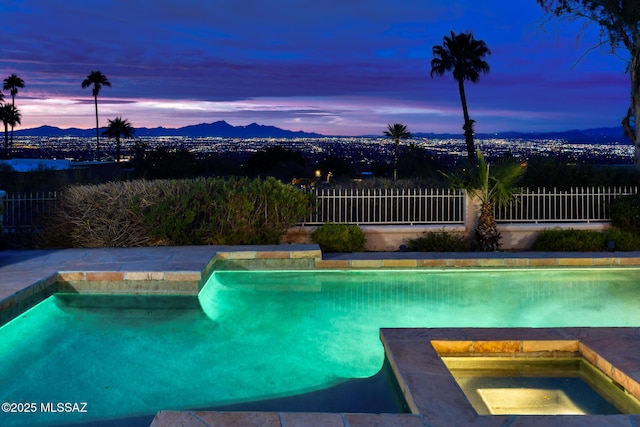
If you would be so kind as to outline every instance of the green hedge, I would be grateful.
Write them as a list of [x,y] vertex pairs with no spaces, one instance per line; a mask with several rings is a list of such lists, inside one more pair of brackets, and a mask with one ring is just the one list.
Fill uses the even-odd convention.
[[470,245],[468,239],[467,239],[459,233],[440,230],[441,231],[425,232],[420,237],[407,240],[407,250],[414,252],[461,252],[470,250]]
[[609,208],[611,221],[613,225],[621,229],[631,231],[636,233],[640,233],[640,195],[635,195],[629,196],[623,196],[616,199],[612,202]]
[[611,228],[603,232],[585,230],[567,229],[555,229],[545,230],[538,235],[531,248],[532,251],[582,252],[619,251],[635,251],[640,250],[640,235],[636,233],[615,227]]
[[354,225],[330,223],[325,223],[312,232],[310,236],[312,241],[318,244],[323,251],[328,252],[360,252],[364,251],[366,241],[366,237],[363,232],[358,226]]
[[263,180],[242,178],[232,179],[208,178],[210,179],[136,181],[69,187],[60,194],[58,207],[50,217],[44,220],[40,246],[93,247],[221,244],[230,245],[257,244],[274,244],[279,242],[283,233],[311,211],[310,195],[272,178]]

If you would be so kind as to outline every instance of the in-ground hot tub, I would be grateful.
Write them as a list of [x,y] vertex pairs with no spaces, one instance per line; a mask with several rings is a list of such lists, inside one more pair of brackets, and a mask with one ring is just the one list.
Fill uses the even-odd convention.
[[560,352],[553,357],[541,356],[537,357],[491,356],[479,357],[471,355],[461,355],[442,357],[443,361],[474,408],[481,415],[596,415],[627,414],[640,413],[640,401],[617,382],[605,374],[580,355],[570,352]]
[[434,328],[407,328],[403,329],[381,329],[381,336],[387,357],[412,412],[421,414],[430,425],[446,425],[454,418],[461,425],[502,425],[517,417],[519,426],[614,425],[635,425],[640,419],[640,328]]

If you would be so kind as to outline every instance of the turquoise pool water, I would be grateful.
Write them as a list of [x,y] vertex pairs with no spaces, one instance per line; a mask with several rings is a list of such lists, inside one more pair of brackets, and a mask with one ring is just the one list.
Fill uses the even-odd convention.
[[[383,368],[384,356],[378,333],[380,327],[495,327],[640,326],[640,269],[551,270],[279,271],[215,272],[198,297],[144,296],[95,296],[76,294],[57,294],[0,328],[0,402],[36,404],[36,413],[0,413],[0,425],[89,425],[148,425],[156,411],[207,408],[379,412],[402,411],[401,402],[395,401]],[[86,403],[85,412],[41,412],[60,403]],[[294,396],[313,396],[309,399],[299,399]],[[352,398],[363,393],[361,400]]]

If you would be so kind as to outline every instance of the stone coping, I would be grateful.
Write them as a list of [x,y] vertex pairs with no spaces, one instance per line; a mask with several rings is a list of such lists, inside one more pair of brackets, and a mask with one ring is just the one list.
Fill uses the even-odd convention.
[[373,252],[340,254],[323,254],[317,245],[300,245],[284,244],[256,246],[208,246],[42,250],[0,252],[0,325],[57,291],[106,293],[191,294],[196,294],[217,264],[219,269],[274,269],[281,265],[283,269],[372,269],[395,268],[503,268],[596,267],[627,267],[640,266],[640,253],[541,253],[527,252],[449,253]]

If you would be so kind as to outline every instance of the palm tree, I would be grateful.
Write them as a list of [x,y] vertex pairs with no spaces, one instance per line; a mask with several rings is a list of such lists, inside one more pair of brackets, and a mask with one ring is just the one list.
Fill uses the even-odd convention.
[[445,175],[452,187],[465,189],[471,195],[478,198],[481,204],[478,224],[474,231],[474,246],[477,250],[486,251],[494,251],[499,249],[501,236],[498,230],[494,214],[494,207],[503,207],[514,201],[514,194],[517,189],[516,185],[526,170],[526,165],[511,158],[503,159],[492,168],[485,160],[479,149],[477,155],[477,164],[457,175]]
[[[15,97],[18,93],[19,89],[25,87],[25,82],[19,77],[15,74],[11,74],[11,75],[3,80],[3,90],[9,90],[12,98],[12,105],[16,106],[15,105]],[[13,145],[13,138],[14,124],[11,127],[11,145]]]
[[483,58],[491,53],[484,41],[480,40],[475,40],[472,34],[468,32],[455,34],[451,30],[451,37],[443,36],[443,46],[434,46],[432,49],[434,57],[431,62],[431,77],[435,75],[441,76],[448,72],[452,72],[454,78],[458,83],[464,118],[463,128],[465,137],[468,159],[473,162],[475,153],[473,137],[474,133],[474,121],[470,119],[468,112],[464,84],[465,79],[475,83],[479,80],[480,73],[488,73],[490,69],[489,65]]
[[4,125],[4,157],[8,159],[10,156],[9,133],[8,129],[9,125],[12,127],[16,125],[21,123],[21,115],[18,109],[14,105],[10,104],[4,104],[0,106],[0,121],[2,121]]
[[109,124],[106,130],[102,132],[102,135],[110,138],[115,136],[116,142],[116,161],[119,162],[120,160],[120,138],[122,137],[129,138],[134,136],[135,130],[128,121],[127,119],[122,119],[121,117],[117,117],[113,120],[108,120]]
[[103,86],[111,87],[111,84],[107,78],[102,72],[98,71],[92,71],[82,83],[81,85],[83,89],[93,85],[92,94],[94,97],[95,108],[96,124],[96,160],[99,160],[100,156],[99,135],[98,108],[97,98],[100,91]]
[[395,144],[394,159],[394,163],[393,178],[395,182],[397,178],[398,151],[400,140],[402,139],[411,138],[411,133],[407,130],[407,126],[397,123],[392,125],[388,123],[388,129],[384,131],[384,135],[389,137],[393,139]]

